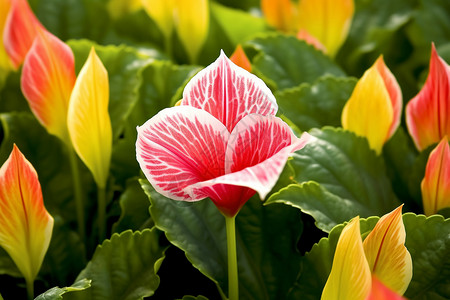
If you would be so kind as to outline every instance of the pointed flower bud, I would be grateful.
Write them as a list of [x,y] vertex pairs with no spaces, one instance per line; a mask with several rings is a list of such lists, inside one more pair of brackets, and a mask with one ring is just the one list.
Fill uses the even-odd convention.
[[243,49],[241,45],[239,43],[233,53],[230,57],[230,59],[233,63],[249,72],[251,72],[252,67],[250,62]]
[[421,151],[433,144],[438,142],[445,136],[450,134],[450,67],[438,54],[433,43],[432,47],[429,73],[425,84],[421,90],[414,98],[410,100],[406,107],[406,121],[409,132],[418,150]]
[[112,148],[112,129],[108,110],[109,96],[109,85],[107,72],[101,61],[92,47],[88,58],[77,77],[74,88],[71,95],[68,113],[68,126],[70,137],[75,150],[81,159],[92,173],[97,185],[101,188],[105,188],[109,171]]
[[6,51],[5,47],[3,43],[4,30],[6,23],[7,17],[10,10],[11,4],[11,0],[0,0],[0,88],[3,81],[6,77],[8,73],[14,69],[12,62],[9,57]]
[[297,9],[291,1],[292,0],[261,0],[261,9],[263,13],[268,24],[275,28],[285,32],[293,32],[297,31]]
[[422,196],[424,211],[427,216],[434,214],[443,208],[450,207],[450,148],[448,142],[448,138],[444,137],[435,149],[430,153],[426,167],[425,176],[421,184]]
[[53,227],[53,219],[44,206],[41,188],[36,171],[31,164],[20,151],[15,144],[9,157],[0,169],[0,245],[9,254],[28,283],[32,283],[37,275],[39,271],[48,248],[51,239]]
[[173,23],[173,16],[175,5],[175,0],[142,0],[142,4],[145,10],[150,17],[156,24],[163,34],[166,40],[171,37],[174,26]]
[[70,97],[76,79],[74,63],[74,57],[70,47],[61,41],[55,36],[45,30],[38,30],[38,34],[24,61],[21,78],[21,85],[22,91],[30,106],[31,110],[42,125],[46,128],[48,132],[55,135],[67,144],[71,144],[68,132],[67,123],[67,115]]
[[304,29],[313,36],[327,49],[327,53],[332,56],[335,56],[340,47],[347,37],[350,27],[354,12],[354,0],[300,0],[298,8],[298,30]]
[[400,88],[394,76],[386,66],[381,56],[370,69],[368,69],[357,83],[350,98],[344,107],[342,114],[342,127],[368,139],[370,147],[380,154],[384,144],[393,134],[397,128],[400,122],[402,102],[402,97]]
[[45,30],[32,11],[27,1],[25,0],[15,0],[11,2],[11,7],[8,14],[5,25],[3,39],[5,49],[15,69],[16,69],[21,65],[37,34],[38,29]]

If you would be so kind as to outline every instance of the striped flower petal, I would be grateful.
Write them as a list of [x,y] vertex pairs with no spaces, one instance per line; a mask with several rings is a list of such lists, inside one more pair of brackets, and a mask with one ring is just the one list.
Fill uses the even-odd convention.
[[70,96],[76,79],[73,54],[69,46],[68,46],[46,30],[40,30],[24,61],[21,78],[21,85],[22,91],[29,104],[32,111],[43,126],[47,129],[49,133],[54,134],[67,144],[71,144],[67,126],[67,113],[69,105]]
[[334,256],[332,268],[329,276],[322,293],[321,300],[364,300],[369,295],[371,287],[371,275],[369,266],[365,256],[361,238],[359,222],[359,217],[355,217],[350,223],[345,226],[339,238]]
[[432,47],[429,73],[425,84],[421,90],[414,98],[410,100],[406,107],[406,121],[409,132],[418,150],[421,151],[433,144],[438,142],[446,135],[450,136],[450,67],[438,54],[433,43]]
[[88,58],[78,75],[70,99],[67,121],[70,137],[75,150],[81,159],[92,173],[95,180],[99,188],[105,188],[108,175],[112,148],[112,129],[108,110],[109,96],[109,85],[107,72],[98,56],[92,47]]
[[380,154],[394,120],[394,111],[388,90],[384,80],[375,64],[366,71],[356,85],[350,98],[345,105],[342,114],[342,124],[343,128],[351,131],[360,136],[367,137],[370,147]]
[[20,271],[28,282],[33,282],[40,268],[51,239],[53,226],[53,219],[44,207],[41,188],[36,171],[28,160],[24,156],[14,144],[12,152],[7,160],[0,169],[0,246],[6,250],[17,266]]
[[45,30],[32,11],[27,1],[25,0],[13,0],[5,25],[3,40],[5,49],[8,54],[15,69],[16,69],[21,65],[37,34],[38,29]]
[[251,113],[255,113],[263,115],[275,115],[278,108],[275,98],[270,90],[261,79],[239,67],[230,61],[222,51],[218,59],[213,63],[194,76],[185,88],[181,105],[187,105],[199,108],[208,112],[221,121],[227,128],[230,133],[236,124],[245,116]]
[[372,274],[374,274],[388,287],[401,295],[405,292],[412,278],[412,263],[411,256],[404,244],[406,236],[404,225],[402,219],[402,206],[400,206],[390,213],[385,215],[379,220],[374,228],[364,241],[363,245],[366,257]]
[[243,49],[241,45],[239,43],[233,53],[230,57],[230,59],[233,63],[249,72],[251,72],[252,67],[250,62]]
[[[277,117],[253,114],[245,117],[237,124],[230,136],[225,155],[225,175],[188,186],[185,191],[192,195],[208,195],[225,215],[234,216],[248,199],[255,193],[248,190],[250,189],[257,192],[262,200],[271,191],[284,167],[291,153],[304,147],[310,138],[306,132],[300,139],[295,136],[287,124]],[[248,197],[232,197],[225,190],[227,186],[234,186],[243,187],[239,190],[232,191]]]
[[229,134],[224,125],[208,113],[197,108],[184,106],[178,106],[161,111],[142,126],[137,128],[138,134],[136,145],[137,159],[145,175],[156,191],[167,197],[177,200],[192,201],[200,200],[208,196],[203,194],[192,197],[184,191],[185,187],[195,183],[219,176],[224,174],[224,157]]
[[369,295],[366,299],[367,300],[405,300],[405,298],[404,298],[384,285],[375,275],[372,275],[372,286],[371,291]]
[[291,0],[261,0],[261,9],[263,13],[268,24],[282,31],[287,32],[297,31],[297,21],[296,23],[297,15],[297,11]]
[[350,27],[354,12],[354,4],[353,0],[300,0],[299,5],[298,12],[299,30],[304,29],[313,36],[317,38],[331,56],[335,56],[340,47],[347,37]]
[[443,208],[450,207],[450,148],[448,142],[448,138],[444,137],[435,149],[430,153],[426,167],[425,176],[421,184],[422,196],[424,211],[427,216],[429,216],[436,213]]
[[193,63],[197,62],[198,57],[208,35],[209,29],[209,0],[176,0],[175,19],[175,25],[178,36],[187,52],[191,62]]

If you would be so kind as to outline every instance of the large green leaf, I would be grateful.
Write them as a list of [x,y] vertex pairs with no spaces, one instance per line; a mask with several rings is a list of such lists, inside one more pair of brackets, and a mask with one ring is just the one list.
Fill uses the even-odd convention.
[[314,181],[298,185],[291,185],[270,197],[267,203],[281,202],[294,206],[311,215],[316,219],[318,227],[326,232],[336,225],[349,220],[355,216],[368,217],[374,215],[381,216],[399,205],[393,192],[389,179],[387,175],[382,157],[376,155],[374,151],[369,148],[367,140],[347,131],[328,127],[322,130],[314,129],[310,132],[315,138],[303,149],[294,154],[291,163],[296,173],[296,182]]
[[127,182],[125,191],[121,195],[119,200],[120,202],[121,212],[120,219],[113,225],[113,232],[119,233],[128,229],[135,230],[142,230],[153,225],[153,222],[150,217],[148,209],[150,205],[148,198],[143,191],[137,178],[130,178]]
[[415,300],[423,300],[428,299],[439,300],[450,299],[450,219],[445,219],[441,216],[436,215],[427,218],[423,215],[405,214],[403,219],[405,224],[406,232],[406,245],[411,254],[413,263],[413,277],[409,287],[405,294],[408,299]]
[[136,161],[135,146],[137,135],[136,127],[141,125],[162,109],[172,106],[182,97],[182,90],[187,82],[200,68],[193,66],[181,66],[175,65],[167,61],[159,61],[155,60],[145,67],[141,74],[142,79],[138,89],[138,99],[133,105],[131,113],[127,117],[125,124],[125,129],[123,135],[114,146],[113,151],[111,167],[111,171],[117,181],[124,185],[127,179],[131,177],[138,176],[140,172],[139,166]]
[[37,300],[61,300],[63,299],[63,295],[67,293],[81,291],[86,289],[90,287],[91,285],[90,286],[91,281],[86,279],[81,279],[73,284],[72,286],[60,288],[59,287],[55,287],[43,293],[34,299]]
[[108,72],[110,93],[109,110],[114,139],[122,133],[125,121],[132,110],[139,97],[139,88],[142,82],[142,68],[149,63],[150,59],[147,55],[140,52],[133,48],[122,45],[120,46],[99,46],[88,40],[72,40],[68,42],[74,53],[77,73],[84,64],[92,47],[95,47],[96,52]]
[[282,35],[275,33],[271,33],[250,41],[244,44],[248,49],[255,52],[252,61],[253,68],[252,72],[263,79],[271,88],[280,90],[288,88],[295,87],[304,82],[312,83],[321,76],[328,74],[338,76],[344,76],[345,74],[331,59],[318,50],[293,36]]
[[337,127],[341,125],[341,113],[344,106],[351,94],[356,83],[356,79],[326,76],[320,78],[313,83],[304,83],[296,87],[277,92],[275,94],[279,107],[278,113],[284,115],[300,129],[306,131],[314,127],[319,128],[327,125]]
[[97,248],[92,259],[81,273],[77,276],[77,281],[85,278],[92,280],[90,288],[84,291],[67,295],[67,299],[114,300],[112,299],[129,300],[134,300],[153,295],[159,284],[159,278],[157,272],[164,257],[164,249],[160,247],[158,240],[159,236],[156,229],[146,229],[140,232],[133,232],[129,230],[119,234],[113,234],[110,240],[105,240],[102,245]]
[[[284,205],[276,205],[265,208],[257,198],[253,197],[244,206],[236,218],[238,267],[239,271],[240,295],[242,299],[279,299],[284,297],[288,289],[295,279],[300,267],[299,261],[300,257],[296,250],[296,244],[302,231],[302,225],[299,212]],[[184,251],[187,257],[195,267],[212,280],[217,283],[222,291],[227,293],[227,256],[225,226],[225,220],[213,203],[208,199],[192,203],[176,201],[166,198],[155,192],[146,180],[141,180],[142,186],[150,197],[151,203],[150,211],[157,228],[165,232],[166,236],[170,242]]]
[[[402,216],[406,232],[406,240],[405,244],[411,255],[413,264],[413,277],[405,295],[409,299],[413,300],[426,299],[450,299],[450,220],[437,215],[426,218],[426,216],[407,213]],[[289,295],[288,299],[319,299],[331,269],[334,254],[339,237],[344,225],[337,225],[330,233],[328,237],[321,239],[319,243],[314,245],[311,251],[304,256],[302,272]],[[361,232],[362,237],[366,237],[368,232],[372,230],[378,220],[378,216],[360,220]]]

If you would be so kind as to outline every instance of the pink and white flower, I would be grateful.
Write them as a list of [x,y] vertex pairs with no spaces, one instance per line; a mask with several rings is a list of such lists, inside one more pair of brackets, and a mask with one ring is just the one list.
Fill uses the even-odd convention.
[[260,79],[232,63],[223,52],[219,58],[212,64],[197,74],[186,86],[180,106],[164,109],[137,129],[138,135],[136,145],[138,161],[145,175],[157,192],[171,199],[186,201],[196,201],[209,197],[224,215],[230,217],[235,216],[248,199],[257,192],[262,200],[268,194],[275,184],[290,154],[304,147],[310,138],[306,133],[300,138],[296,137],[288,125],[275,115],[278,109],[275,98],[267,86]]

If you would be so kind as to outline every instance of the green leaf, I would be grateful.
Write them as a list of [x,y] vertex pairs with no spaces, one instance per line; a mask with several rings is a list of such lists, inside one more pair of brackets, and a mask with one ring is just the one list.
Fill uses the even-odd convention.
[[121,195],[119,201],[122,212],[119,220],[113,225],[113,232],[119,233],[128,229],[135,230],[140,230],[152,226],[153,222],[150,217],[148,209],[150,205],[148,198],[143,191],[137,178],[130,178],[127,182],[126,190]]
[[291,163],[296,173],[296,182],[314,181],[299,185],[292,185],[271,196],[267,203],[280,202],[295,206],[316,219],[317,226],[324,231],[328,231],[333,227],[358,215],[365,217],[376,215],[380,216],[390,211],[399,205],[387,176],[382,157],[376,155],[374,151],[369,148],[367,140],[343,129],[326,128],[322,130],[314,129],[309,133],[315,137],[305,148],[293,154]]
[[159,284],[159,278],[157,272],[164,257],[164,250],[159,245],[158,241],[159,235],[155,229],[146,229],[140,232],[133,232],[129,230],[120,234],[113,234],[110,240],[105,240],[102,245],[97,248],[92,259],[83,271],[78,275],[77,280],[85,278],[92,280],[90,289],[75,294],[71,294],[67,299],[87,299],[94,300],[107,299],[134,300],[153,295]]
[[[245,299],[278,299],[283,297],[296,278],[300,267],[299,261],[300,257],[296,250],[296,244],[303,229],[299,212],[284,205],[276,205],[265,208],[257,198],[253,196],[243,207],[236,218],[237,244],[237,254],[240,288],[240,298]],[[227,255],[225,225],[225,220],[213,203],[208,199],[190,203],[168,199],[155,192],[145,179],[141,183],[151,202],[150,212],[157,228],[165,232],[166,236],[170,242],[185,252],[189,261],[205,275],[218,284],[222,293],[227,290]]]
[[299,128],[305,131],[315,127],[320,128],[327,125],[337,127],[341,125],[341,113],[344,106],[351,94],[356,83],[356,80],[352,78],[344,78],[327,76],[320,78],[313,83],[304,83],[296,87],[276,92],[275,95],[279,108],[279,114],[283,114]]
[[214,2],[210,2],[211,8],[211,17],[216,19],[219,24],[225,32],[232,44],[236,45],[245,41],[250,37],[267,29],[267,26],[264,19],[256,17],[252,15],[241,10],[231,8]]
[[137,135],[136,127],[140,126],[162,109],[172,106],[181,98],[184,87],[188,81],[200,68],[193,66],[181,66],[175,65],[167,61],[153,61],[144,68],[141,75],[142,79],[138,89],[138,99],[134,104],[130,113],[127,117],[125,124],[125,129],[122,137],[114,144],[111,167],[111,171],[118,182],[124,185],[127,179],[135,176],[139,176],[140,172],[139,166],[136,162],[135,146]]
[[303,82],[312,83],[318,78],[327,74],[338,76],[345,76],[345,73],[328,57],[318,50],[293,36],[282,35],[273,33],[275,34],[268,34],[245,43],[244,45],[255,53],[252,60],[253,70],[252,72],[263,79],[268,84],[275,89],[280,90],[297,86]]
[[114,138],[117,139],[122,132],[125,125],[125,121],[132,110],[139,97],[139,88],[142,83],[142,68],[149,63],[150,59],[148,56],[138,51],[134,48],[123,45],[119,46],[99,46],[88,40],[72,40],[67,42],[74,52],[77,72],[81,69],[87,58],[91,47],[95,47],[96,52],[108,72],[110,92],[109,111]]
[[47,291],[35,298],[35,300],[59,300],[63,299],[62,295],[67,293],[81,291],[86,289],[90,287],[91,285],[91,281],[86,279],[81,279],[73,284],[72,286],[63,288],[55,287]]
[[412,257],[413,265],[413,278],[405,294],[408,299],[415,300],[429,299],[442,300],[450,298],[450,219],[445,219],[441,216],[435,215],[428,218],[422,215],[409,214],[404,215],[403,219],[405,224],[406,232],[406,245]]

